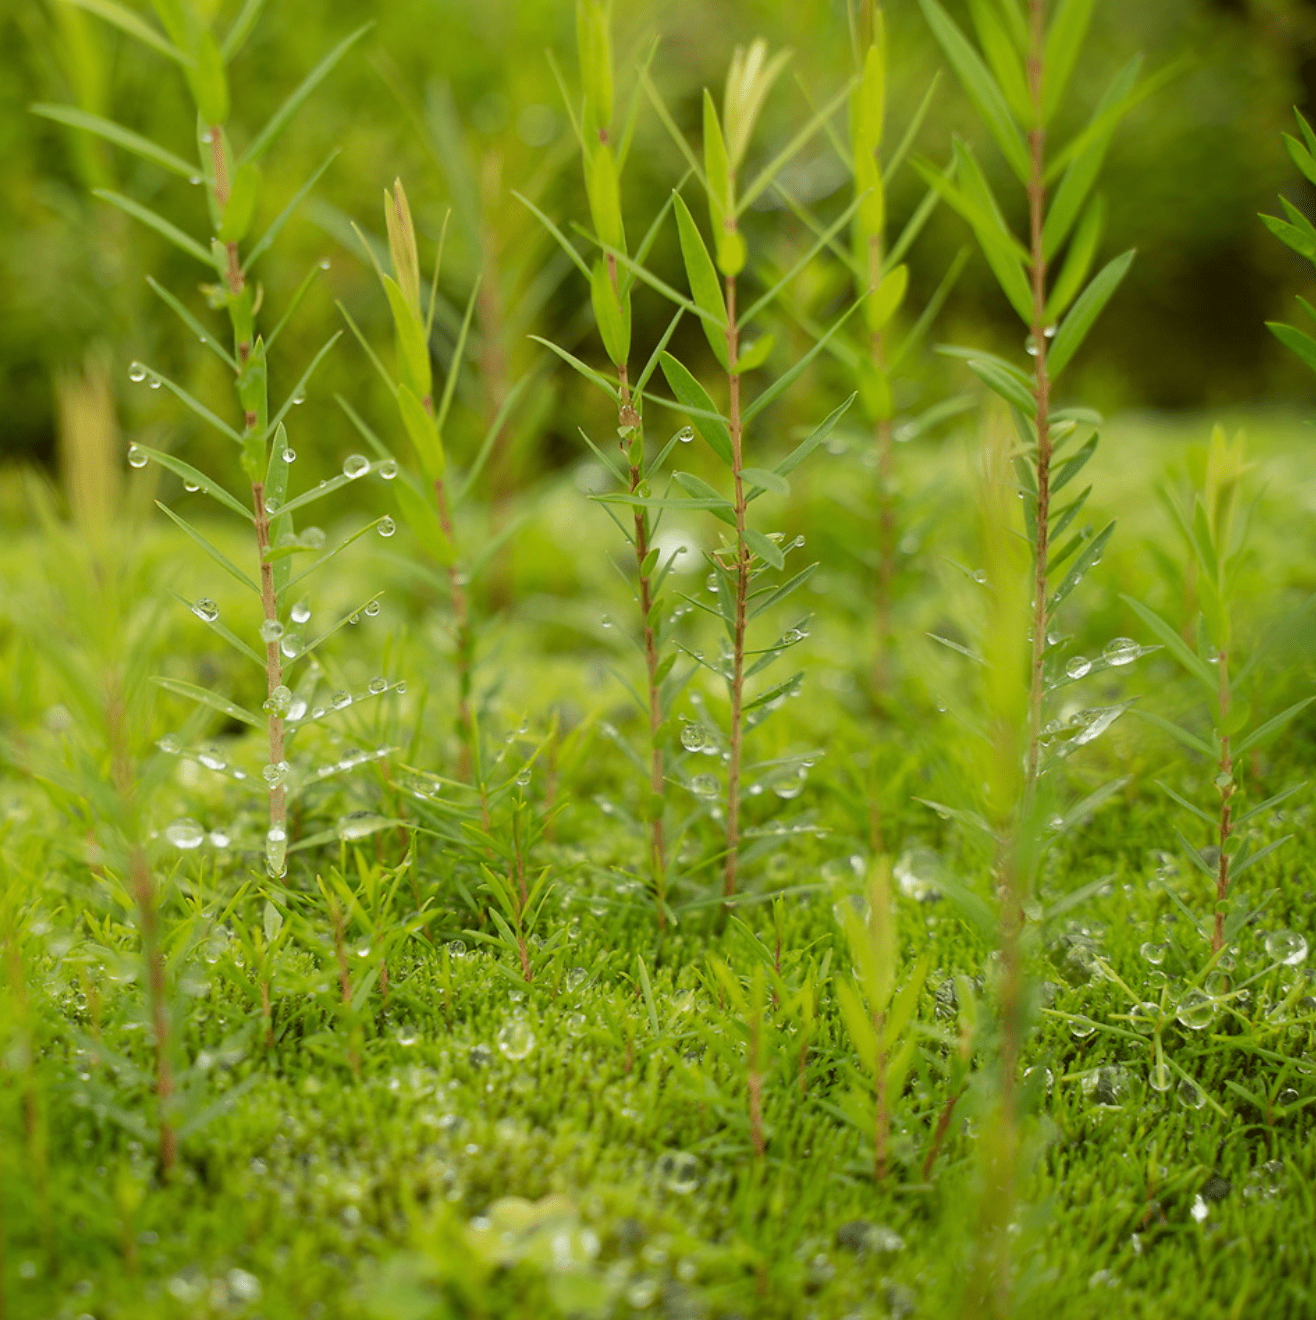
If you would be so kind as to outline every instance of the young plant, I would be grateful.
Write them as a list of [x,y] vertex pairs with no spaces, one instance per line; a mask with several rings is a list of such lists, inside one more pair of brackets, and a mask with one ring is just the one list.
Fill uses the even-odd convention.
[[[731,475],[730,498],[693,473],[674,473],[684,495],[678,498],[636,494],[612,498],[646,508],[705,508],[731,530],[721,547],[707,555],[717,606],[696,602],[722,624],[727,644],[716,662],[691,655],[725,685],[728,703],[722,896],[729,899],[737,890],[741,846],[745,735],[799,688],[801,672],[763,691],[749,692],[747,684],[803,638],[807,619],[786,630],[774,643],[752,649],[748,635],[750,621],[794,592],[813,573],[811,567],[776,585],[764,580],[766,573],[784,571],[786,554],[801,543],[749,526],[749,504],[765,493],[789,494],[788,474],[825,440],[850,403],[848,399],[772,470],[747,464],[747,427],[754,418],[793,383],[839,327],[834,327],[796,363],[752,399],[743,389],[742,379],[765,364],[773,349],[773,336],[766,333],[750,344],[745,333],[776,299],[801,264],[745,308],[741,300],[749,253],[738,220],[835,110],[849,89],[827,105],[743,188],[739,182],[759,113],[788,56],[784,51],[769,59],[766,43],[757,40],[749,49],[736,48],[728,75],[721,116],[707,90],[703,102],[704,151],[702,167],[644,72],[640,76],[659,114],[706,194],[715,253],[711,256],[689,207],[678,193],[672,198],[690,295],[686,298],[606,242],[603,250],[700,321],[711,350],[725,377],[726,413],[692,372],[668,351],[659,358],[674,400]],[[703,748],[715,734],[691,724],[681,736],[687,749]],[[813,246],[806,262],[824,246],[829,234]]]
[[1217,957],[1246,921],[1251,912],[1245,898],[1229,903],[1231,884],[1291,837],[1287,835],[1254,850],[1241,828],[1267,815],[1303,786],[1297,784],[1240,813],[1237,802],[1243,790],[1235,770],[1241,758],[1284,727],[1314,700],[1306,697],[1258,725],[1253,722],[1250,702],[1240,698],[1239,687],[1254,672],[1259,654],[1239,664],[1236,612],[1247,555],[1247,525],[1251,509],[1239,507],[1247,472],[1242,437],[1230,442],[1217,425],[1207,451],[1204,482],[1187,508],[1168,500],[1195,571],[1195,586],[1200,612],[1182,633],[1145,605],[1125,595],[1126,602],[1205,694],[1211,729],[1206,739],[1151,711],[1140,712],[1144,718],[1210,763],[1217,804],[1213,814],[1161,783],[1162,790],[1211,830],[1212,844],[1196,847],[1180,829],[1177,836],[1195,867],[1211,878],[1214,894],[1211,952]]
[[230,67],[249,37],[261,7],[247,4],[225,34],[217,32],[210,11],[193,0],[169,0],[156,6],[164,31],[116,6],[85,6],[178,66],[183,74],[197,115],[197,159],[192,162],[108,119],[65,108],[59,118],[143,158],[160,170],[204,183],[212,238],[200,240],[133,198],[101,189],[97,195],[141,222],[205,267],[217,282],[202,287],[210,309],[226,314],[232,351],[176,295],[148,276],[153,291],[230,374],[240,426],[231,424],[173,380],[138,362],[129,367],[129,378],[167,388],[193,415],[236,445],[250,490],[250,506],[233,496],[223,484],[170,454],[136,444],[129,449],[130,465],[160,464],[250,526],[258,576],[237,566],[194,525],[168,506],[160,506],[173,523],[260,602],[259,650],[220,621],[218,605],[207,597],[190,604],[191,611],[229,646],[265,672],[263,715],[198,685],[167,678],[156,679],[168,691],[265,733],[268,756],[258,778],[235,769],[230,776],[264,788],[269,806],[263,853],[269,876],[281,879],[287,872],[288,800],[301,787],[289,759],[296,724],[305,720],[312,698],[289,687],[291,670],[352,617],[347,616],[307,643],[299,630],[311,613],[292,590],[367,527],[294,574],[293,556],[322,549],[325,535],[317,528],[294,531],[293,513],[375,469],[358,454],[346,459],[342,475],[294,498],[288,494],[290,466],[295,457],[284,424],[290,410],[304,399],[307,383],[332,347],[336,334],[319,350],[273,413],[269,400],[270,350],[317,272],[309,274],[268,337],[257,326],[263,298],[251,272],[330,162],[326,160],[245,252],[262,195],[260,164],[300,107],[365,31],[359,28],[325,56],[241,152],[230,135]]
[[[1087,527],[1062,540],[1085,506],[1091,487],[1062,503],[1056,498],[1084,467],[1097,448],[1099,417],[1086,410],[1053,407],[1055,385],[1132,264],[1134,251],[1124,252],[1087,281],[1103,230],[1104,202],[1090,195],[1117,123],[1152,87],[1138,81],[1140,59],[1134,58],[1116,75],[1087,124],[1056,152],[1049,149],[1050,135],[1081,52],[1094,6],[1093,0],[1028,0],[1026,11],[1020,0],[978,0],[970,6],[981,54],[936,0],[919,0],[924,15],[1006,163],[1026,194],[1028,229],[1023,242],[1009,228],[982,169],[964,142],[955,143],[956,178],[953,183],[928,164],[919,165],[924,177],[969,224],[1007,300],[1025,326],[1029,371],[1001,357],[968,349],[951,349],[1013,410],[1025,449],[1017,465],[1032,553],[1030,634],[1031,650],[1026,763],[1028,792],[1035,793],[1046,763],[1093,739],[1121,712],[1084,711],[1073,737],[1044,758],[1047,742],[1063,728],[1048,724],[1047,695],[1056,687],[1097,670],[1078,656],[1062,671],[1059,666],[1062,642],[1052,631],[1057,609],[1099,559],[1114,529],[1113,521],[1094,534]],[[1124,648],[1108,662],[1127,663]]]
[[910,1027],[929,968],[929,958],[926,954],[896,993],[899,946],[889,858],[882,857],[872,863],[866,897],[867,911],[863,916],[849,900],[842,900],[836,908],[855,971],[851,979],[838,979],[836,986],[842,1017],[864,1073],[872,1079],[873,1181],[883,1183],[889,1170],[891,1117],[917,1053],[917,1040]]
[[[651,489],[678,439],[689,439],[693,433],[678,432],[655,457],[646,450],[643,416],[644,390],[682,312],[678,311],[661,342],[633,383],[630,375],[633,271],[619,263],[629,255],[621,202],[620,178],[632,143],[639,105],[640,86],[635,86],[622,127],[616,123],[611,32],[611,6],[608,0],[577,0],[577,33],[582,92],[578,111],[568,103],[580,148],[594,238],[601,252],[589,265],[547,216],[525,198],[521,199],[538,217],[588,282],[597,328],[615,380],[615,385],[554,344],[547,345],[609,396],[616,411],[621,463],[585,439],[628,495],[639,498]],[[639,646],[644,660],[645,682],[640,702],[647,725],[647,794],[641,814],[647,826],[650,870],[660,929],[668,923],[667,759],[672,738],[671,707],[684,682],[672,674],[676,653],[670,644],[672,614],[660,592],[677,557],[673,552],[664,564],[653,541],[662,515],[640,504],[631,506],[629,524],[613,516],[634,554],[635,594],[639,615]],[[636,259],[643,263],[667,213],[664,208],[638,248]]]
[[[1286,198],[1280,197],[1287,219],[1264,214],[1260,217],[1270,232],[1293,251],[1316,267],[1316,226]],[[1308,182],[1316,187],[1316,133],[1302,113],[1295,108],[1294,112],[1301,135],[1301,141],[1289,134],[1283,135],[1290,157]],[[1316,338],[1292,325],[1280,322],[1267,322],[1268,327],[1278,340],[1298,356],[1312,372],[1316,372]],[[1316,320],[1316,308],[1300,295],[1297,300],[1308,315]]]
[[[931,87],[896,148],[883,160],[889,54],[883,6],[874,0],[861,0],[857,14],[850,10],[858,74],[850,96],[850,149],[847,162],[853,174],[854,205],[848,266],[859,299],[867,343],[853,346],[838,339],[835,346],[838,357],[845,353],[854,376],[860,407],[873,431],[877,469],[877,563],[874,615],[876,633],[872,680],[874,695],[880,698],[889,690],[892,641],[892,593],[897,557],[897,495],[894,462],[894,420],[897,411],[892,379],[921,339],[946,298],[968,255],[962,250],[909,332],[893,344],[891,326],[905,299],[910,271],[903,260],[941,196],[932,188],[893,243],[888,242],[887,183],[905,158],[931,101]],[[946,400],[913,424],[920,432],[964,409],[963,399]]]

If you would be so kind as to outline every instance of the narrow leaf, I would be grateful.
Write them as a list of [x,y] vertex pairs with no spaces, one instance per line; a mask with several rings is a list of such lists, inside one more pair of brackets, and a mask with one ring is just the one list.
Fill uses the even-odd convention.
[[200,243],[154,212],[118,192],[100,188],[92,190],[94,195],[108,202],[141,222],[210,269],[214,268],[210,252]]
[[165,690],[211,708],[231,718],[258,729],[266,728],[266,721],[250,711],[210,690],[191,683],[155,675],[151,681]]
[[1080,296],[1058,329],[1048,356],[1048,371],[1053,379],[1058,376],[1074,355],[1099,315],[1127,273],[1134,259],[1135,251],[1129,250],[1106,265],[1091,282]]
[[45,118],[88,132],[186,179],[194,177],[197,173],[196,166],[151,140],[110,120],[75,107],[37,102],[29,107],[32,112]]

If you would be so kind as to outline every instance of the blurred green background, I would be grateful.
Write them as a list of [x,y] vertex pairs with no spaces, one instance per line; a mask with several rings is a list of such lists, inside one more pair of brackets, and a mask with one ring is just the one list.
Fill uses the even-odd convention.
[[[478,268],[491,272],[506,331],[479,346],[468,389],[490,397],[489,373],[515,375],[543,354],[523,338],[527,327],[566,344],[589,332],[574,274],[559,281],[539,228],[510,193],[524,190],[557,217],[585,215],[573,140],[548,55],[551,51],[574,87],[573,6],[568,0],[273,0],[235,69],[234,133],[243,141],[334,41],[365,20],[376,25],[313,98],[266,167],[271,215],[332,149],[340,153],[262,271],[276,310],[316,260],[333,264],[295,324],[291,355],[305,358],[339,321],[330,300],[340,297],[373,335],[383,335],[383,308],[346,226],[350,218],[377,230],[382,188],[398,174],[406,180],[423,234],[436,238],[447,206],[455,206],[443,284],[458,309]],[[1141,50],[1151,71],[1183,57],[1183,71],[1119,130],[1102,183],[1110,208],[1104,252],[1140,249],[1132,274],[1094,333],[1072,384],[1078,396],[1104,410],[1138,408],[1206,410],[1309,402],[1311,378],[1263,329],[1266,318],[1287,317],[1303,266],[1257,223],[1281,191],[1305,210],[1316,205],[1279,141],[1293,104],[1316,106],[1316,2],[1305,0],[1101,0],[1077,99],[1093,102],[1120,63]],[[196,367],[139,276],[148,270],[179,291],[195,288],[197,269],[147,231],[88,195],[90,186],[111,186],[203,231],[201,191],[28,112],[33,101],[70,102],[118,119],[187,155],[193,133],[177,71],[63,0],[11,0],[0,12],[0,300],[0,371],[5,459],[54,460],[57,376],[102,353],[132,429],[178,413],[127,385],[125,363],[137,356],[195,381]],[[785,133],[849,75],[849,37],[842,0],[783,5],[773,0],[671,0],[617,5],[619,64],[652,32],[662,38],[654,72],[684,127],[694,130],[699,88],[720,85],[732,46],[760,34],[797,51],[792,71],[769,110]],[[1015,349],[1018,331],[984,264],[974,255],[933,337]],[[894,55],[888,132],[896,138],[940,64],[914,0],[887,5]],[[656,209],[681,168],[653,115],[645,113],[625,192],[637,229]],[[973,139],[999,181],[999,164],[953,80],[944,76],[916,151],[943,160],[953,131]],[[576,449],[573,418],[541,406],[507,482],[556,465]],[[791,185],[823,213],[843,206],[849,183],[824,141],[791,167]],[[911,256],[915,304],[933,288],[966,233],[942,208]],[[364,360],[352,345],[335,366],[334,389],[373,391]],[[915,206],[922,187],[907,169],[891,185],[897,221]],[[312,404],[336,430],[344,425],[333,406]]]

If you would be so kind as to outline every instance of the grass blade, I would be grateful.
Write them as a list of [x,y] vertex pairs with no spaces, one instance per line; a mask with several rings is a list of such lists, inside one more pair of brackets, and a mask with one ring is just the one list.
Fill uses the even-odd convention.
[[185,481],[195,486],[249,523],[254,521],[253,513],[224,488],[194,467],[168,453],[137,444],[136,449],[161,466],[173,472]]
[[345,38],[326,55],[291,93],[243,155],[240,164],[255,163],[267,152],[314,89],[323,81],[352,46],[374,24],[365,24]]
[[157,506],[221,567],[255,594],[260,595],[260,590],[256,583],[230,560],[202,534],[184,519],[160,501],[156,501]]
[[153,676],[151,681],[165,690],[198,703],[255,728],[263,730],[266,726],[266,721],[252,712],[208,689],[194,684],[161,676]]
[[29,106],[31,112],[40,116],[95,135],[123,149],[186,179],[190,179],[197,174],[196,166],[151,140],[110,120],[75,107],[46,103],[36,103]]
[[114,190],[96,188],[92,190],[94,196],[106,201],[133,217],[212,270],[214,266],[210,252],[199,242],[156,213]]
[[196,335],[199,341],[219,357],[235,374],[238,369],[236,361],[209,331],[199,322],[179,299],[149,274],[145,279],[152,289]]

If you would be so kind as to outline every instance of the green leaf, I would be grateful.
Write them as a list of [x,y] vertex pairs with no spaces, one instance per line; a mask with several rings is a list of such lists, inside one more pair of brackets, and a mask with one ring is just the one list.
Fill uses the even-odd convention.
[[739,354],[732,374],[741,375],[756,369],[765,363],[775,345],[775,336],[768,332],[752,343]]
[[599,334],[609,359],[618,367],[624,367],[629,357],[631,338],[631,311],[629,298],[620,297],[613,285],[607,262],[601,257],[595,260],[590,282],[591,301]]
[[[200,620],[213,632],[231,646],[240,654],[249,659],[264,673],[266,669],[266,657],[256,652],[252,647],[242,640],[218,619],[204,619]],[[194,616],[193,603],[178,593],[170,591],[170,594]]]
[[1316,263],[1316,241],[1301,229],[1294,225],[1267,214],[1261,214],[1259,218],[1272,234],[1287,246],[1310,261]]
[[746,528],[743,533],[745,544],[762,560],[778,571],[784,569],[785,564],[784,555],[780,547],[764,534],[754,529]]
[[242,265],[243,274],[247,273],[263,253],[271,246],[282,229],[339,153],[336,147],[295,194],[257,241],[251,247]]
[[[1105,131],[1094,138],[1067,169],[1055,193],[1046,217],[1043,233],[1044,252],[1049,261],[1057,253],[1081,212],[1083,205],[1099,173],[1116,126],[1111,121]],[[1094,111],[1094,121],[1127,97],[1135,85],[1141,66],[1141,56],[1135,56],[1119,71]]]
[[678,471],[673,474],[677,483],[693,497],[698,500],[707,502],[707,506],[718,518],[732,527],[736,527],[736,521],[733,504],[717,490],[701,478],[694,474]]
[[91,133],[160,167],[184,178],[191,178],[197,174],[196,166],[151,140],[110,120],[75,107],[44,103],[36,103],[29,106],[31,112],[45,118]]
[[730,467],[734,462],[732,444],[728,427],[705,389],[683,365],[669,353],[663,353],[660,360],[661,368],[669,386],[680,403],[688,411],[695,429],[723,462]]
[[1049,123],[1061,103],[1068,81],[1076,63],[1090,23],[1095,0],[1059,0],[1046,35],[1043,80],[1043,124]]
[[217,236],[223,243],[239,243],[245,239],[253,218],[259,183],[259,173],[255,166],[247,165],[237,170],[234,175],[228,200]]
[[151,288],[197,337],[208,348],[236,374],[238,370],[238,364],[218,340],[217,336],[210,332],[186,307],[176,296],[148,274],[146,281]]
[[215,546],[189,523],[161,502],[157,501],[157,506],[221,567],[254,593],[259,594],[260,590],[255,581],[235,565]]
[[257,729],[266,729],[267,722],[252,712],[208,689],[187,682],[154,675],[151,681],[163,689],[196,702]]
[[245,0],[242,8],[234,20],[221,46],[221,53],[226,64],[231,62],[245,44],[256,24],[265,5],[265,0]]
[[1174,801],[1183,808],[1201,820],[1214,830],[1219,824],[1218,818],[1213,816],[1180,795],[1160,780],[1152,781]]
[[997,9],[995,0],[969,0],[970,13],[983,51],[1014,117],[1021,124],[1030,124],[1035,116],[1020,47]]
[[1219,679],[1218,673],[1190,648],[1179,633],[1159,615],[1140,602],[1122,593],[1121,598],[1138,616],[1182,666],[1202,683],[1208,693],[1214,695],[1218,687]]
[[188,65],[187,56],[155,28],[143,20],[137,13],[113,0],[67,0],[72,4],[101,18],[143,44],[182,65]]
[[529,338],[547,348],[584,378],[607,393],[615,401],[619,401],[619,395],[615,384],[605,376],[551,341],[532,334]]
[[1054,380],[1072,358],[1101,312],[1127,273],[1134,259],[1135,251],[1129,250],[1106,265],[1091,282],[1080,296],[1058,329],[1048,355],[1048,372]]
[[149,459],[173,472],[185,481],[201,490],[248,522],[254,521],[252,511],[246,507],[234,496],[199,470],[169,454],[137,443],[135,448]]
[[859,305],[853,302],[849,307],[813,346],[794,364],[775,380],[742,411],[742,424],[747,424],[793,384],[796,379],[804,372],[815,357],[827,347]]
[[1301,700],[1265,722],[1251,733],[1236,743],[1233,750],[1234,757],[1239,757],[1284,727],[1316,698],[1309,697]]
[[865,298],[864,311],[865,323],[870,332],[875,333],[883,329],[903,302],[908,286],[908,266],[901,264],[884,274],[876,289]]
[[764,598],[755,600],[749,612],[749,619],[754,619],[760,614],[791,595],[808,581],[816,571],[819,565],[815,563],[810,565],[774,589]]
[[694,304],[706,315],[702,322],[710,346],[724,370],[729,370],[728,346],[726,341],[727,313],[719,277],[692,215],[680,195],[673,199],[683,260]]
[[760,491],[768,491],[783,496],[788,496],[790,492],[789,482],[782,476],[775,472],[753,467],[742,468],[741,474],[742,478]]
[[195,101],[199,118],[203,124],[220,127],[229,117],[230,102],[226,71],[218,45],[211,31],[202,31],[196,42],[192,59],[186,67],[186,76]]
[[408,385],[404,384],[399,387],[397,399],[398,407],[403,425],[417,453],[422,470],[430,481],[441,480],[445,474],[446,458],[442,441],[433,418],[427,411]]
[[785,477],[797,467],[827,440],[836,425],[855,400],[856,394],[851,394],[848,398],[823,420],[815,430],[772,469],[777,475]]
[[392,314],[404,380],[419,398],[431,396],[433,383],[429,348],[422,325],[412,312],[400,287],[389,275],[383,275],[382,281]]
[[1002,92],[978,53],[936,0],[919,0],[923,13],[983,122],[997,143],[1010,167],[1020,181],[1027,183],[1030,171],[1028,152]]
[[449,565],[454,561],[455,551],[450,540],[443,530],[433,501],[425,498],[410,482],[405,479],[396,483],[396,493],[399,509],[421,547],[440,565]]
[[213,271],[214,265],[210,251],[200,243],[154,212],[125,196],[112,190],[98,188],[92,190],[94,196],[106,201],[148,226],[168,241]]
[[565,254],[587,280],[591,278],[591,270],[578,251],[565,236],[557,225],[541,210],[537,206],[521,193],[514,190],[510,194],[527,207],[554,239]]
[[1138,717],[1169,735],[1182,745],[1210,759],[1216,759],[1217,750],[1197,736],[1151,711],[1139,709],[1134,711]]
[[1105,210],[1104,200],[1099,197],[1094,200],[1085,213],[1067,253],[1065,261],[1048,297],[1044,316],[1047,325],[1054,325],[1057,317],[1064,313],[1087,277],[1097,250],[1104,226]]
[[1028,416],[1035,413],[1037,405],[1031,390],[1021,386],[1013,376],[1003,371],[993,362],[972,358],[967,363],[970,370],[1001,398]]
[[1301,358],[1311,370],[1316,371],[1316,339],[1295,327],[1283,323],[1273,322],[1266,322],[1267,327],[1278,340]]
[[1091,541],[1075,561],[1060,585],[1052,595],[1048,603],[1051,609],[1055,609],[1073,591],[1084,576],[1099,560],[1106,544],[1113,533],[1116,524],[1113,520],[1094,536]]
[[236,443],[241,443],[242,436],[188,392],[169,378],[147,367],[149,377],[165,387],[200,419]]
[[1294,837],[1291,833],[1273,841],[1255,852],[1239,859],[1231,869],[1231,879],[1236,879],[1249,870],[1258,862],[1276,850]]
[[314,90],[329,74],[351,47],[373,24],[368,23],[362,26],[341,41],[320,61],[286,99],[243,155],[241,164],[253,163],[260,159],[271,147],[301,106]]

